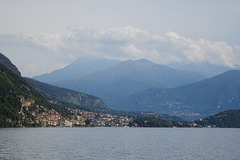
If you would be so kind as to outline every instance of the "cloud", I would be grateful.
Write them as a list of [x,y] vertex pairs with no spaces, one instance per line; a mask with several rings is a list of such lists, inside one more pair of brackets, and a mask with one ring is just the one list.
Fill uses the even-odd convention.
[[0,41],[2,45],[19,45],[32,47],[46,49],[50,51],[55,51],[53,52],[59,51],[58,49],[64,46],[64,44],[62,40],[62,35],[58,34],[49,34],[43,33],[39,35],[25,34],[4,34],[0,35]]
[[142,30],[138,28],[135,28],[131,26],[125,26],[127,27],[111,28],[110,28],[105,31],[99,31],[98,34],[97,33],[99,39],[104,40],[104,39],[109,40],[117,41],[121,42],[125,42],[134,41],[139,43],[144,42],[152,37],[151,36],[147,31]]
[[137,47],[131,44],[126,47],[123,47],[122,50],[130,56],[128,57],[133,57],[133,58],[141,56],[144,56],[144,54],[140,49],[136,48]]
[[212,42],[207,40],[201,39],[195,40],[188,38],[187,38],[180,36],[176,33],[172,32],[168,32],[166,35],[168,36],[173,47],[180,51],[180,56],[183,62],[192,62],[197,63],[208,62],[212,64],[222,65],[230,67],[234,67],[236,65],[240,63],[240,62],[235,60],[239,60],[239,52],[227,43],[222,41],[220,42]]
[[[87,56],[92,57],[100,57],[123,60],[130,59],[138,59],[145,58],[160,64],[166,64],[174,62],[187,63],[192,62],[196,63],[209,62],[209,63],[233,67],[240,64],[240,46],[230,46],[227,42],[221,41],[217,42],[213,42],[199,38],[197,40],[182,36],[174,32],[168,32],[164,35],[158,35],[149,33],[148,31],[130,26],[125,27],[109,28],[105,30],[95,30],[83,27],[69,27],[69,33],[65,35],[57,34],[48,34],[46,33],[38,35],[24,34],[17,35],[11,34],[4,34],[0,35],[0,46],[8,47],[9,48],[14,46],[18,52],[23,52],[26,50],[21,50],[22,47],[29,48],[33,48],[30,53],[24,53],[29,56],[27,61],[31,61],[31,66],[27,65],[21,67],[21,68],[32,69],[31,75],[36,75],[45,71],[50,68],[49,72],[58,67],[63,66],[73,61],[79,57],[83,57]],[[42,64],[40,68],[40,62],[36,62],[36,59],[42,60],[47,59]],[[16,54],[16,62],[20,64],[20,66],[26,62],[17,62],[17,56],[21,56]],[[31,59],[31,56],[40,57]],[[37,71],[38,67],[41,71]]]
[[47,49],[51,51],[58,52],[61,50],[59,49],[64,47],[64,44],[62,40],[62,36],[59,34],[49,34],[51,35],[44,33],[39,36],[33,36],[33,42],[37,45]]

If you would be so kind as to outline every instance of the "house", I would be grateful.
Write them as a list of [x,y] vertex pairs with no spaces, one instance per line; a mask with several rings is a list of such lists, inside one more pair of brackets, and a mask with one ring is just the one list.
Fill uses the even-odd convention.
[[64,126],[67,127],[72,127],[72,122],[68,120],[65,120],[64,122]]
[[9,118],[7,118],[6,121],[7,123],[11,123],[11,119]]

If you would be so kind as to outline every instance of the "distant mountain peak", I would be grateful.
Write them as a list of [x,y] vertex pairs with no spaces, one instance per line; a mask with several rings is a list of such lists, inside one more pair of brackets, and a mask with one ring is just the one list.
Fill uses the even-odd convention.
[[229,70],[236,69],[240,69],[240,67],[239,66],[235,66],[235,68],[231,68],[226,66],[221,65],[217,65],[206,62],[202,62],[204,63],[171,63],[167,65],[169,66],[176,69],[180,70],[191,71],[196,71],[201,74],[204,75],[209,78],[220,74],[225,72]]
[[232,69],[234,70],[229,70],[223,73],[226,75],[231,74],[240,74],[240,70],[236,69]]
[[170,70],[170,67],[158,64],[155,63],[149,60],[145,59],[141,59],[137,60],[127,60],[118,64],[117,64],[111,68],[122,66],[120,67],[129,67],[131,70],[131,68],[140,69],[148,70],[149,69],[162,67],[165,68],[169,68]]
[[117,64],[105,70],[93,72],[81,78],[67,81],[60,81],[53,83],[55,85],[79,91],[98,96],[110,107],[117,109],[121,109],[121,101],[127,96],[134,93],[150,88],[170,88],[174,87],[188,84],[202,80],[206,78],[201,75],[195,72],[191,72],[179,71],[171,68],[167,66],[157,64],[145,59],[138,60],[128,60]]
[[154,63],[152,61],[145,59],[137,59],[139,60],[134,60],[134,62],[141,63]]
[[129,63],[142,64],[147,64],[145,63],[150,64],[155,64],[155,63],[149,60],[145,59],[140,59],[136,60],[127,60],[121,63]]
[[61,69],[53,71],[53,72],[33,77],[33,78],[42,82],[49,83],[54,83],[52,82],[67,80],[80,78],[86,75],[99,70],[103,70],[108,68],[120,62],[121,61],[105,59],[101,58],[97,58],[81,57],[72,63]]

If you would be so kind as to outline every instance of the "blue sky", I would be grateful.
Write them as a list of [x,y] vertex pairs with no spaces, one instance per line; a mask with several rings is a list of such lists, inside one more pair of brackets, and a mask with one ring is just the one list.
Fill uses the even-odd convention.
[[20,70],[24,76],[34,76],[55,70],[63,67],[80,57],[88,56],[93,57],[102,57],[110,59],[122,59],[120,60],[146,58],[160,64],[167,64],[172,62],[187,63],[191,62],[198,63],[206,62],[233,67],[240,64],[240,1],[236,0],[201,0],[203,1],[175,0],[162,1],[156,0],[123,0],[119,1],[105,0],[83,0],[79,1],[75,0],[44,0],[40,1],[24,0],[20,1],[14,0],[0,0],[0,7],[1,12],[0,17],[1,22],[0,29],[0,52],[4,54],[12,60]]

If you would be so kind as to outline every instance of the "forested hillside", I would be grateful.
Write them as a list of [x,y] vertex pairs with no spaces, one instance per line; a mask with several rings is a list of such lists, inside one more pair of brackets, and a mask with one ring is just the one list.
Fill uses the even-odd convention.
[[86,94],[81,92],[74,91],[69,89],[62,88],[55,86],[51,85],[28,78],[25,78],[28,83],[35,89],[41,93],[46,98],[50,100],[55,101],[64,106],[66,106],[65,105],[69,107],[82,109],[89,110],[89,109],[92,110],[98,111],[109,110],[109,109],[105,103],[99,98],[95,96]]
[[198,124],[204,127],[208,127],[209,126],[213,127],[226,128],[240,128],[240,110],[226,110],[228,111],[221,112],[209,117],[195,121]]
[[180,87],[168,89],[157,89],[157,88],[146,90],[142,92],[129,96],[123,103],[122,108],[128,110],[137,111],[150,111],[168,114],[173,115],[177,115],[184,118],[191,120],[199,118],[207,117],[216,113],[231,109],[240,109],[240,70],[231,70],[224,73],[209,79],[188,85]]
[[19,101],[19,96],[26,97],[24,98],[30,99],[34,99],[35,103],[44,106],[48,109],[53,109],[60,113],[60,114],[65,115],[69,114],[69,112],[65,109],[61,107],[51,103],[44,99],[42,95],[37,92],[24,80],[18,75],[14,73],[6,67],[1,62],[0,65],[0,127],[9,126],[16,126],[20,123],[21,119],[21,118],[18,112],[20,112],[21,106],[20,99]]

